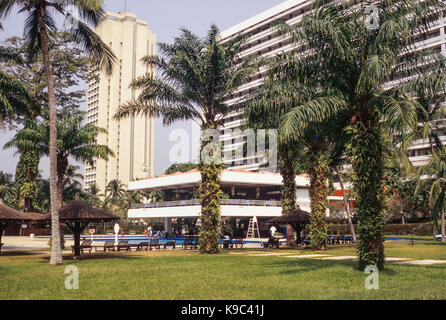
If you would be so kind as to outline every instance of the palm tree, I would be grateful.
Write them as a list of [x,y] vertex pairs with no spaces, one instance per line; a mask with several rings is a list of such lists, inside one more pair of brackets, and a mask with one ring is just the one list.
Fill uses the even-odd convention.
[[99,186],[95,183],[88,185],[84,193],[86,198],[86,200],[89,204],[94,206],[98,208],[102,206],[102,202],[100,198],[105,196],[101,193]]
[[[72,157],[77,161],[88,162],[92,162],[97,158],[108,160],[109,156],[113,156],[113,153],[108,146],[96,144],[96,134],[105,132],[105,130],[96,126],[89,124],[82,125],[84,117],[82,112],[74,116],[65,118],[58,122],[57,169],[57,176],[58,208],[60,209],[63,204],[63,198],[64,182],[66,178],[69,178],[70,170],[74,170],[77,168],[69,166],[69,158]],[[4,148],[16,147],[20,150],[33,150],[38,152],[41,156],[49,154],[48,142],[50,133],[49,122],[45,120],[39,124],[35,121],[30,121],[26,127],[15,135],[12,140],[5,144]]]
[[3,199],[13,197],[14,191],[14,185],[13,176],[10,174],[5,173],[2,171],[0,171],[0,199]]
[[105,192],[106,192],[106,197],[111,200],[115,202],[122,198],[126,191],[125,189],[125,185],[121,183],[121,181],[117,179],[113,179],[115,180],[112,180],[107,184]]
[[278,66],[276,71],[296,78],[317,93],[314,98],[292,109],[283,119],[284,131],[294,136],[302,134],[311,123],[324,121],[333,115],[343,111],[349,115],[350,125],[346,132],[350,139],[347,151],[353,170],[352,178],[356,196],[359,239],[359,265],[361,270],[370,265],[375,265],[381,270],[384,266],[384,219],[383,191],[386,150],[384,132],[397,132],[404,138],[416,124],[418,104],[413,96],[402,90],[401,84],[414,82],[430,72],[445,73],[444,59],[440,53],[427,50],[416,50],[413,35],[424,32],[431,23],[439,18],[444,7],[439,0],[423,2],[409,0],[393,1],[381,1],[376,3],[379,15],[379,25],[371,25],[365,9],[369,5],[367,1],[337,2],[321,0],[314,3],[312,12],[305,16],[300,25],[294,27],[284,26],[280,29],[299,45],[299,51],[291,54]]
[[27,12],[28,16],[25,23],[24,33],[29,43],[29,51],[31,56],[36,52],[36,48],[42,52],[43,63],[47,80],[48,100],[50,118],[49,122],[50,132],[49,143],[51,204],[52,228],[52,246],[50,264],[55,266],[63,263],[59,235],[59,225],[58,208],[60,204],[58,199],[57,176],[57,116],[56,101],[53,77],[51,71],[49,45],[50,32],[57,29],[53,13],[60,13],[73,22],[74,27],[69,30],[89,54],[95,63],[111,72],[115,56],[109,47],[83,22],[78,20],[69,9],[74,8],[78,9],[80,15],[86,22],[95,26],[99,24],[104,12],[101,5],[103,1],[97,0],[88,1],[78,0],[63,1],[57,0],[0,0],[0,19],[9,15],[14,6],[19,6],[19,12]]
[[[35,114],[39,113],[39,107],[37,103],[27,87],[21,82],[2,71],[0,71],[0,126],[4,127],[4,122],[12,120],[21,115],[23,116]],[[22,64],[23,62],[20,56],[3,47],[0,47],[0,62],[9,62],[13,61],[16,63]]]
[[[253,58],[242,58],[240,54],[242,50],[243,40],[239,38],[221,43],[219,39],[219,29],[212,24],[206,38],[202,39],[188,30],[181,28],[181,35],[175,39],[173,44],[167,44],[163,43],[159,45],[163,57],[149,56],[142,60],[150,67],[157,67],[159,76],[155,77],[148,74],[134,81],[131,87],[142,90],[138,98],[121,107],[115,118],[123,118],[140,114],[163,117],[164,124],[168,125],[178,120],[192,120],[198,123],[202,131],[202,137],[200,147],[200,163],[199,167],[202,180],[200,190],[202,209],[201,214],[200,253],[218,253],[218,230],[220,219],[220,201],[221,195],[220,174],[223,167],[220,155],[206,152],[210,146],[209,131],[219,129],[223,124],[224,118],[232,109],[226,102],[232,93],[252,75],[257,72],[258,68],[253,62]],[[216,161],[207,161],[209,156],[215,156]]]
[[[418,193],[422,184],[427,184],[432,183],[432,185],[429,194],[429,205],[431,208],[431,216],[436,230],[438,230],[438,219],[441,218],[441,230],[442,242],[446,242],[445,233],[445,221],[446,199],[446,148],[442,146],[436,148],[431,158],[427,164],[419,169],[418,175],[419,179],[417,184],[416,193]],[[423,179],[423,176],[427,176],[427,179]]]
[[[338,129],[346,121],[339,117],[336,121],[332,118],[322,124],[316,123],[307,127],[302,135],[293,136],[283,131],[281,125],[281,119],[295,106],[310,100],[315,95],[314,91],[307,88],[301,84],[294,77],[284,76],[275,72],[274,64],[281,63],[283,58],[280,54],[273,62],[266,81],[260,89],[251,96],[250,103],[245,110],[245,114],[248,120],[248,124],[252,126],[260,126],[279,129],[279,135],[278,160],[283,181],[282,194],[282,213],[284,214],[294,210],[295,206],[296,187],[295,182],[297,163],[305,164],[305,168],[310,176],[310,194],[311,204],[310,227],[313,250],[320,250],[325,247],[328,236],[328,229],[325,221],[326,211],[328,207],[328,188],[327,181],[329,173],[329,151],[335,147]],[[293,229],[289,225],[287,233]]]

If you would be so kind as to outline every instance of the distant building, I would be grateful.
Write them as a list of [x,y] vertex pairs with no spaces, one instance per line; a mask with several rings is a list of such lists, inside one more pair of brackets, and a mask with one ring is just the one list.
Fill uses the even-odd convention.
[[136,18],[136,15],[125,12],[115,13],[107,12],[103,20],[95,30],[104,42],[112,48],[117,58],[113,74],[109,76],[105,71],[91,70],[89,76],[87,99],[87,107],[86,122],[108,130],[108,134],[98,134],[97,143],[109,146],[116,155],[108,161],[96,159],[91,167],[87,162],[84,170],[85,188],[94,183],[98,185],[103,194],[107,185],[112,179],[118,179],[126,185],[133,180],[153,176],[154,170],[154,118],[142,116],[117,121],[112,118],[120,105],[138,96],[138,91],[129,88],[131,81],[139,76],[156,71],[147,67],[140,61],[145,55],[155,55],[156,45],[156,35],[147,26],[147,22]]

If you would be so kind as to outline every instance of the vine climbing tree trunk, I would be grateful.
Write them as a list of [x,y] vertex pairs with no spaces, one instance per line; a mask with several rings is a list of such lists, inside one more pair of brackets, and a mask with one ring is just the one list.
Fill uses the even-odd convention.
[[[221,174],[223,167],[221,160],[221,149],[219,146],[219,141],[212,141],[212,137],[209,137],[206,132],[202,134],[202,139],[200,147],[200,163],[199,168],[201,175],[201,183],[199,188],[201,208],[201,227],[199,236],[200,240],[200,253],[214,254],[219,252],[219,235],[221,204],[221,198],[222,194],[221,185]],[[210,125],[209,130],[215,127]]]
[[329,167],[328,164],[328,158],[323,149],[316,145],[313,145],[310,151],[310,159],[311,165],[309,169],[310,181],[310,188],[309,190],[311,203],[310,226],[310,232],[311,242],[313,250],[321,250],[326,248],[328,234],[328,230],[325,219],[328,206],[328,187],[327,183]]
[[385,223],[383,218],[384,214],[383,193],[384,187],[385,165],[384,159],[385,153],[385,147],[380,129],[371,125],[365,126],[362,122],[358,122],[349,127],[348,131],[351,137],[351,140],[347,147],[347,153],[352,164],[353,170],[352,180],[354,186],[357,206],[357,210],[359,241],[358,247],[359,255],[359,268],[363,271],[367,266],[374,265],[381,271],[384,267],[384,227]]

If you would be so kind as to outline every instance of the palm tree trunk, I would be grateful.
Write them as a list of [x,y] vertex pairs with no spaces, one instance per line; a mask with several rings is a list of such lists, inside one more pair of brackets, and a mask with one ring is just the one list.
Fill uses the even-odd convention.
[[336,167],[336,171],[340,184],[343,197],[344,204],[346,209],[346,213],[349,225],[353,240],[353,242],[356,242],[357,240],[356,234],[353,223],[351,218],[349,202],[346,195],[343,181],[342,176],[339,169],[337,168]]
[[445,214],[444,209],[441,214],[441,234],[442,238],[441,240],[442,242],[446,242],[446,240],[445,235],[446,237],[445,228]]
[[[281,192],[281,196],[282,214],[286,214],[291,212],[296,209],[296,190],[295,173],[292,168],[287,167],[281,170],[281,174],[283,179],[283,183]],[[287,225],[287,246],[295,246],[296,244],[294,237],[294,230],[291,225]]]
[[384,270],[384,230],[385,222],[383,218],[385,212],[384,207],[383,199],[385,164],[384,156],[386,147],[383,142],[382,133],[379,129],[371,124],[367,125],[361,122],[358,122],[351,127],[351,140],[347,148],[347,152],[353,167],[353,174],[352,178],[356,195],[358,226],[359,240],[358,244],[359,258],[359,266],[360,270],[364,270],[367,266],[374,265],[380,270]]
[[49,147],[50,169],[50,188],[51,210],[51,220],[52,240],[50,265],[59,265],[63,263],[61,247],[59,224],[58,204],[57,183],[57,119],[56,100],[53,81],[50,64],[49,55],[49,49],[48,36],[44,21],[46,7],[42,4],[40,8],[38,20],[40,31],[41,48],[44,67],[47,80],[48,90],[48,98],[50,118],[50,136]]
[[328,236],[328,231],[325,219],[326,217],[326,212],[328,208],[328,189],[327,182],[329,166],[328,165],[328,160],[325,154],[321,150],[316,148],[312,153],[311,158],[311,166],[309,170],[310,178],[310,188],[309,190],[311,203],[310,226],[311,243],[312,243],[313,250],[320,250],[325,249]]
[[201,175],[200,193],[201,213],[201,227],[199,235],[200,242],[199,253],[214,254],[219,252],[219,237],[220,215],[221,210],[220,205],[222,193],[221,186],[221,174],[223,166],[219,163],[210,161],[204,161],[203,157],[207,156],[203,151],[210,140],[202,140],[200,146],[200,163],[199,167]]

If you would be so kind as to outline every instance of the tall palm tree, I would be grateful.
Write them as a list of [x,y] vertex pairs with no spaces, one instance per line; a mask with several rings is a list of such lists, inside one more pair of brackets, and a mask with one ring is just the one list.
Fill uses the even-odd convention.
[[432,72],[442,73],[446,70],[444,60],[440,53],[416,48],[413,35],[425,32],[432,22],[439,18],[444,7],[440,0],[419,1],[409,0],[394,1],[390,0],[380,1],[375,3],[379,16],[379,24],[373,24],[366,9],[370,5],[365,1],[334,2],[327,0],[319,0],[314,3],[312,11],[303,18],[299,26],[282,26],[281,31],[290,36],[301,49],[291,54],[277,67],[277,71],[293,76],[317,93],[325,92],[291,110],[283,119],[284,130],[291,135],[302,134],[311,123],[323,121],[341,111],[349,114],[350,126],[346,132],[350,139],[347,152],[354,171],[352,177],[356,196],[359,239],[359,266],[361,270],[370,265],[375,265],[382,270],[384,266],[384,215],[383,192],[386,150],[384,132],[398,132],[403,138],[416,126],[418,104],[413,96],[401,89],[403,82],[411,83]]
[[149,56],[142,59],[148,66],[155,67],[159,70],[157,78],[148,74],[133,82],[132,87],[142,91],[138,98],[121,107],[115,118],[123,118],[139,114],[163,117],[165,126],[180,120],[192,120],[198,123],[203,133],[200,146],[201,198],[202,209],[201,214],[200,253],[215,253],[219,252],[218,243],[219,238],[218,231],[220,219],[220,201],[221,195],[220,174],[223,166],[221,159],[218,154],[213,154],[219,160],[215,161],[206,161],[205,157],[209,156],[211,152],[205,155],[207,149],[210,145],[210,140],[206,133],[210,130],[219,129],[223,124],[224,118],[232,109],[226,102],[232,93],[252,75],[256,73],[258,68],[253,62],[253,58],[243,58],[240,54],[243,48],[243,40],[239,38],[221,43],[219,39],[219,29],[213,24],[206,37],[202,39],[188,30],[181,28],[181,35],[175,39],[173,44],[163,43],[159,45],[162,56]]
[[[65,179],[71,177],[68,175],[77,169],[69,166],[69,158],[72,157],[77,161],[88,162],[92,162],[97,158],[107,160],[114,154],[108,146],[96,144],[96,134],[105,132],[105,130],[94,125],[88,124],[82,125],[84,117],[82,112],[77,115],[65,118],[58,122],[58,141],[56,153],[57,163],[57,181],[58,203],[58,210],[63,206],[63,197],[64,183]],[[50,133],[49,121],[45,121],[38,123],[32,120],[27,127],[16,134],[11,141],[5,144],[4,148],[16,147],[20,150],[36,150],[41,156],[48,155],[50,151],[48,145]]]
[[[250,126],[260,125],[264,127],[279,129],[279,141],[278,154],[280,169],[283,178],[282,197],[282,213],[287,213],[294,210],[296,204],[295,199],[296,187],[295,183],[296,171],[296,162],[305,164],[305,168],[310,176],[310,197],[311,203],[310,226],[313,249],[320,250],[326,247],[327,234],[328,230],[325,220],[326,212],[328,208],[328,188],[327,181],[329,173],[329,152],[335,144],[336,133],[345,121],[341,118],[325,121],[322,125],[318,123],[306,127],[305,132],[301,135],[292,136],[282,130],[281,119],[295,106],[310,100],[315,96],[315,92],[307,88],[294,78],[276,72],[274,65],[284,60],[281,54],[272,63],[267,79],[263,85],[250,99],[250,103],[244,111]],[[286,229],[291,231],[291,225]]]
[[[438,230],[438,219],[441,219],[441,230],[442,242],[446,242],[445,233],[445,222],[446,200],[446,148],[442,146],[436,148],[431,158],[427,164],[419,169],[418,177],[419,177],[416,192],[418,192],[422,184],[427,184],[432,183],[432,185],[429,194],[429,205],[431,208],[431,216],[436,230]],[[427,176],[427,179],[423,179],[423,176]]]
[[93,206],[99,208],[102,204],[101,197],[104,197],[104,194],[101,193],[99,186],[95,183],[94,183],[87,186],[84,191],[84,194],[86,198],[87,203],[88,203]]
[[[60,203],[58,199],[57,176],[57,116],[56,101],[53,77],[51,71],[49,45],[49,33],[57,29],[54,17],[54,13],[59,13],[74,23],[70,31],[89,54],[95,63],[111,72],[115,57],[112,51],[86,23],[88,23],[94,26],[98,25],[104,13],[102,6],[102,1],[98,0],[85,1],[81,0],[62,1],[58,0],[0,0],[0,18],[7,17],[15,6],[19,6],[19,13],[25,11],[28,15],[25,24],[24,33],[29,42],[29,51],[31,56],[37,49],[41,50],[47,83],[50,120],[49,154],[50,162],[50,176],[52,231],[52,245],[50,265],[58,265],[63,263],[60,244],[58,207]],[[85,23],[77,19],[69,9],[76,8]]]
[[116,202],[117,201],[125,194],[126,190],[125,191],[125,186],[121,181],[117,179],[113,179],[107,184],[105,192],[106,192],[106,197]]
[[[4,127],[4,122],[16,119],[19,116],[28,116],[39,112],[39,106],[27,87],[22,83],[9,75],[2,70],[0,70],[0,126]],[[12,61],[16,63],[22,64],[23,62],[20,56],[3,47],[0,47],[0,62],[10,62]]]

